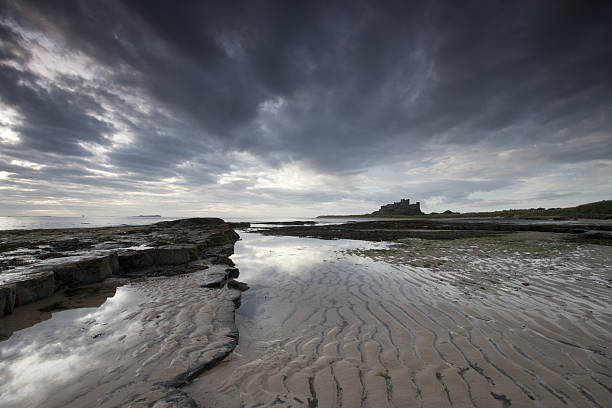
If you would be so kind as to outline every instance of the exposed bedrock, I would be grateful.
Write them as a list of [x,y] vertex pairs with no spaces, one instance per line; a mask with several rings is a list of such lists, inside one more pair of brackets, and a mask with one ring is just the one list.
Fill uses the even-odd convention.
[[14,281],[15,289],[14,307],[18,307],[52,295],[55,291],[55,281],[53,271],[43,271],[41,272],[37,272],[27,276],[22,277],[22,279]]
[[271,228],[263,228],[257,231],[266,235],[302,236],[325,239],[350,239],[374,241],[392,241],[409,238],[415,238],[435,240],[443,239],[448,240],[463,238],[473,238],[518,232],[543,232],[572,234],[577,237],[583,236],[585,232],[596,229],[597,232],[588,233],[585,237],[602,239],[612,233],[612,225],[597,225],[586,223],[575,224],[559,223],[536,224],[532,223],[502,223],[493,221],[471,220],[393,220],[391,221],[367,221],[333,225],[297,226],[287,226]]
[[12,313],[15,304],[16,290],[16,284],[8,284],[0,287],[0,317],[4,314],[8,314]]
[[110,276],[119,272],[118,254],[114,253],[107,256],[90,258],[53,266],[52,270],[57,283],[66,285],[69,287],[98,282],[103,280]]
[[[148,226],[130,226],[84,229],[6,231],[0,232],[0,249],[7,249],[1,255],[18,253],[21,248],[25,255],[13,264],[29,263],[23,266],[0,270],[0,315],[11,313],[14,308],[48,297],[60,289],[99,282],[114,275],[149,275],[174,274],[193,271],[188,266],[195,261],[205,259],[212,263],[218,263],[233,266],[233,262],[227,257],[233,254],[234,244],[240,237],[229,225],[219,218],[196,218],[162,222]],[[75,250],[58,253],[52,251],[61,246],[55,243],[71,241]]]

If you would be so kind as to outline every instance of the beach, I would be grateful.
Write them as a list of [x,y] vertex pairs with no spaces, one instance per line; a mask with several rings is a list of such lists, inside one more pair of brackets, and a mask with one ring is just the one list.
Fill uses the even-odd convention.
[[[610,378],[612,247],[584,237],[581,227],[574,225],[574,232],[551,232],[538,226],[522,231],[488,230],[484,227],[428,228],[423,223],[408,230],[377,225],[235,225],[241,240],[224,245],[184,267],[157,265],[147,273],[120,274],[15,308],[14,313],[0,318],[2,328],[15,324],[14,333],[0,343],[2,378],[0,402],[1,407],[70,406],[309,407],[488,407],[533,406],[604,407],[612,389]],[[142,243],[133,236],[154,236],[165,244],[183,228],[194,229],[187,223],[161,241],[159,227],[135,227],[129,243]],[[81,236],[105,236],[107,229],[78,230]],[[32,319],[26,328],[18,325],[22,315]],[[341,234],[361,234],[361,239],[345,239]],[[324,239],[296,236],[299,228],[301,235],[325,235]],[[192,231],[190,237],[206,237],[208,233]],[[238,273],[249,289],[235,282]],[[48,367],[45,375],[39,372],[39,367]]]

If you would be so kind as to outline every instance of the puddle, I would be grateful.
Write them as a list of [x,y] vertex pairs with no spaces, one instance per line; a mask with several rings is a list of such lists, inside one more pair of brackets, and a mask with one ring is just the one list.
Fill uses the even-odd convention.
[[104,359],[110,349],[121,347],[122,340],[138,332],[141,328],[139,321],[131,321],[130,316],[136,307],[148,299],[131,286],[118,287],[114,296],[108,299],[98,308],[94,307],[68,310],[54,313],[51,319],[14,333],[9,339],[0,343],[0,406],[5,407],[36,406],[42,403],[52,390],[58,391],[66,384],[71,383],[82,374],[105,364]]

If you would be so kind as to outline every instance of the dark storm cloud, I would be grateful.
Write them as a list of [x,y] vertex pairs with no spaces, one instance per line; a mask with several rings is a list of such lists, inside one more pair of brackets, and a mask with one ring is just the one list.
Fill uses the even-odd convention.
[[[231,168],[223,159],[235,151],[248,152],[272,166],[300,159],[320,171],[352,176],[371,166],[418,158],[433,144],[451,148],[481,144],[494,151],[532,146],[543,161],[561,163],[611,158],[612,71],[612,2],[549,1],[295,2],[269,1],[246,2],[82,1],[0,1],[0,100],[15,109],[23,120],[12,128],[21,137],[20,145],[6,148],[5,153],[21,160],[34,156],[49,164],[44,174],[61,171],[61,156],[70,156],[74,166],[104,171],[107,164],[127,180],[155,180],[180,176],[188,183],[214,184],[216,176]],[[82,54],[100,71],[90,79],[75,75],[56,76],[52,82],[27,67],[33,56],[23,32],[36,32],[58,45],[66,60]],[[518,185],[515,174],[498,175],[479,182],[453,180],[452,175],[417,191],[425,197],[443,195],[459,200],[474,192]],[[77,157],[93,155],[82,143],[105,146],[104,164]],[[111,144],[111,135],[129,132],[130,143]],[[329,194],[321,191],[313,200],[324,200]],[[129,98],[143,97],[145,107]],[[86,176],[74,171],[74,182]],[[90,177],[86,183],[106,182]]]
[[[523,120],[538,120],[549,124],[548,133],[581,121],[610,106],[612,85],[608,73],[612,65],[609,2],[468,2],[460,4],[443,2],[385,2],[381,5],[364,3],[292,2],[193,2],[170,6],[167,2],[135,1],[120,3],[72,1],[17,4],[18,20],[26,20],[61,33],[66,41],[110,67],[120,68],[116,78],[136,82],[160,102],[180,114],[187,114],[210,135],[230,139],[240,147],[260,152],[281,149],[292,155],[330,164],[336,161],[328,149],[349,148],[349,158],[339,162],[349,166],[363,160],[364,156],[390,153],[389,146],[372,147],[370,143],[388,141],[396,148],[416,148],[432,136],[448,132],[449,141],[469,144]],[[283,109],[284,125],[270,129],[280,134],[270,143],[252,125],[262,102],[281,97],[288,103]],[[519,144],[534,134],[514,135]]]
[[69,91],[53,86],[49,90],[36,85],[36,80],[33,76],[6,65],[0,65],[0,88],[3,101],[19,111],[24,118],[23,123],[13,129],[22,136],[22,146],[42,152],[50,152],[68,155],[85,155],[89,154],[78,144],[82,142],[107,143],[104,135],[113,131],[112,125],[91,116],[86,112],[103,110],[95,99],[82,93]]

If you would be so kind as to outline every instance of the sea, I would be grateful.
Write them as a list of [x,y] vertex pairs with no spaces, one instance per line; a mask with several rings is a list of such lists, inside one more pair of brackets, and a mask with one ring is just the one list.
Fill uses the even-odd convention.
[[[25,229],[49,229],[72,228],[87,228],[111,226],[142,225],[148,225],[163,221],[169,221],[187,217],[134,216],[81,216],[77,217],[73,216],[0,216],[0,230]],[[343,219],[329,219],[277,217],[252,217],[248,218],[244,217],[219,217],[228,222],[249,222],[263,224],[270,222],[297,221],[315,221],[318,223],[338,223],[348,221]]]
[[[0,230],[29,229],[89,228],[111,226],[144,225],[148,225],[163,221],[169,221],[187,217],[138,216],[82,216],[78,217],[72,216],[0,216]],[[265,224],[271,222],[298,221],[313,221],[319,224],[338,224],[350,222],[367,221],[400,220],[396,218],[315,218],[293,217],[257,217],[219,217],[228,222],[249,222],[255,224]],[[573,220],[521,219],[488,219],[452,219],[453,222],[491,222],[521,224],[562,224],[587,223],[597,225],[612,225],[612,220]],[[443,219],[436,219],[442,222]]]

